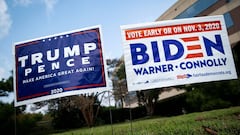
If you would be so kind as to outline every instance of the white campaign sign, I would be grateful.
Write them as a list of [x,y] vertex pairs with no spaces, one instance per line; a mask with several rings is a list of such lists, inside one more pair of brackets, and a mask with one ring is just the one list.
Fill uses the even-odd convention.
[[149,23],[132,25],[121,26],[125,61],[125,65],[128,85],[128,90],[131,91],[155,88],[178,85],[202,82],[233,79],[237,78],[234,62],[225,24],[223,16],[219,15],[220,16],[212,16],[173,20]]

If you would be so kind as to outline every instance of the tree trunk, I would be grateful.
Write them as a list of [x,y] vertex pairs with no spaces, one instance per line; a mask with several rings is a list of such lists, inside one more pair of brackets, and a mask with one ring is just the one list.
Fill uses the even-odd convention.
[[152,116],[154,113],[154,103],[147,103],[145,106],[147,111],[147,115],[150,116]]

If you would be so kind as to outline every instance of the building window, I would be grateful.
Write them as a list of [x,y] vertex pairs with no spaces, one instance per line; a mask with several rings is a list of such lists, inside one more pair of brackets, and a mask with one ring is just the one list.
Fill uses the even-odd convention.
[[225,21],[226,25],[227,29],[228,28],[234,25],[232,18],[230,13],[225,13],[224,16]]
[[219,0],[199,0],[196,2],[191,6],[184,11],[176,17],[175,18],[175,19],[186,18],[197,16],[199,14],[203,11],[210,7],[211,6]]

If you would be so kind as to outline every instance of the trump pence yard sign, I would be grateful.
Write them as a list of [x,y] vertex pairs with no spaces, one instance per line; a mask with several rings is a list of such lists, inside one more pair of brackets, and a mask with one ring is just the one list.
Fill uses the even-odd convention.
[[15,106],[21,105],[34,102],[66,96],[88,92],[95,92],[103,90],[106,90],[107,84],[106,77],[105,62],[103,56],[103,52],[100,26],[94,26],[96,27],[87,28],[73,31],[50,36],[27,41],[16,43],[14,47],[15,56],[15,72],[14,76],[15,80]]
[[233,79],[237,78],[235,67],[227,33],[223,16],[211,16],[207,17],[184,19],[141,24],[129,25],[121,26],[124,52],[126,71],[128,86],[129,91],[139,90],[170,86],[201,82]]

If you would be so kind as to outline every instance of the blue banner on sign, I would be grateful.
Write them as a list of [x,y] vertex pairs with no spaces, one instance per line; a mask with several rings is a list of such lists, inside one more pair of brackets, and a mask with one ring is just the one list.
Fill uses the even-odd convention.
[[92,29],[65,34],[40,39],[29,42],[22,43],[15,45],[15,62],[16,98],[17,102],[35,98],[78,90],[79,91],[92,88],[106,87],[106,83],[104,67],[104,63],[102,55],[102,48],[100,36],[100,32],[99,28],[94,28]]

